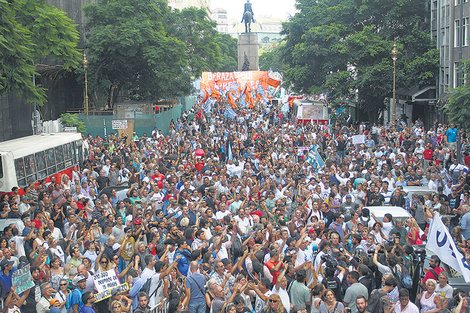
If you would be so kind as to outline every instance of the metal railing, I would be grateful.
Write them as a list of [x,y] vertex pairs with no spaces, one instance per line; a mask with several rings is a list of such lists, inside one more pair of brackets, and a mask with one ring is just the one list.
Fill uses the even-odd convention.
[[168,313],[168,303],[167,299],[162,299],[161,302],[160,302],[150,309],[150,313]]

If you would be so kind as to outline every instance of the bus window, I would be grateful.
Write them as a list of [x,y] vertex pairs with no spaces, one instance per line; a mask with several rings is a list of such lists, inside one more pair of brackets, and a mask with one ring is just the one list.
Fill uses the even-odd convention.
[[48,168],[54,165],[55,164],[54,149],[49,149],[45,151],[46,165]]
[[23,158],[19,158],[14,160],[18,186],[20,188],[22,188],[26,186],[25,172],[24,167],[24,163]]
[[56,167],[56,171],[59,172],[65,169],[64,164],[64,155],[63,146],[59,146],[55,148],[56,160],[57,165]]
[[44,179],[47,177],[46,168],[46,163],[44,151],[41,151],[35,154],[37,169],[37,179],[40,180]]
[[3,162],[2,155],[0,155],[0,178],[3,178]]
[[64,158],[66,161],[74,159],[73,158],[72,143],[68,143],[64,145],[64,150],[65,158]]
[[35,173],[36,171],[36,169],[33,155],[29,155],[24,158],[24,162],[25,172],[26,176],[29,176]]

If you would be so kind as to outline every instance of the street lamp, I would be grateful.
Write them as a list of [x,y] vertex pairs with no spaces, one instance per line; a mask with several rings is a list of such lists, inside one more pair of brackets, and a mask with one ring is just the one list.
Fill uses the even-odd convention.
[[87,117],[89,112],[88,100],[87,83],[87,75],[88,61],[86,57],[86,53],[84,50],[83,57],[83,65],[85,77],[85,110]]
[[396,43],[395,42],[393,48],[391,52],[391,56],[393,61],[393,94],[392,113],[392,119],[394,123],[396,120],[396,61],[398,57],[398,52]]

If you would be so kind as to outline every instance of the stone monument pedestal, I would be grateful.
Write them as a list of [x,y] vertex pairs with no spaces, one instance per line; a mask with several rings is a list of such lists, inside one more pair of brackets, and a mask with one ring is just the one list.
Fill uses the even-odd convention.
[[239,35],[238,40],[238,70],[241,71],[245,60],[245,55],[247,56],[249,63],[249,70],[259,70],[259,45],[257,39],[257,33],[246,33],[246,32]]

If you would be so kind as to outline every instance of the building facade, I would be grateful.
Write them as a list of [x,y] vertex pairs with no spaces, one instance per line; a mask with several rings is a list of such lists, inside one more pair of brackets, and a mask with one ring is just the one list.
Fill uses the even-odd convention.
[[431,0],[431,36],[436,42],[440,57],[439,78],[437,84],[438,98],[445,98],[451,89],[463,85],[463,74],[460,70],[463,66],[461,60],[468,60],[470,51],[469,32],[470,8],[469,0]]

